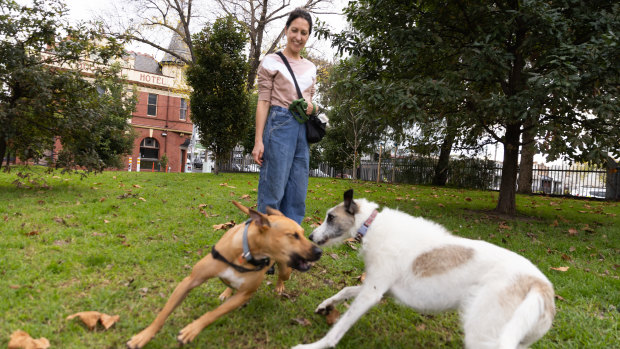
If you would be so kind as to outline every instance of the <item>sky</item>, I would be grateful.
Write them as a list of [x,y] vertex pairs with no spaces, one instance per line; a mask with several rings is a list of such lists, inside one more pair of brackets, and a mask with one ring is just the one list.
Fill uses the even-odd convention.
[[[63,0],[69,10],[69,17],[75,21],[88,21],[93,19],[99,15],[105,15],[114,12],[114,5],[128,2],[125,0]],[[332,0],[332,6],[326,9],[326,12],[333,12],[336,14],[326,14],[312,15],[315,22],[317,18],[326,23],[336,31],[340,31],[344,29],[346,25],[346,20],[342,14],[342,10],[348,2],[348,0]],[[330,42],[321,41],[312,35],[306,46],[311,47],[320,55],[332,61],[335,55],[335,50],[331,48]],[[127,49],[143,53],[147,53],[152,55],[159,59],[164,54],[145,44],[133,43]],[[201,6],[204,12],[214,12],[212,11],[204,11],[205,6],[216,6],[214,0],[200,0],[194,2],[194,7],[199,10]],[[279,33],[280,29],[285,23],[285,19],[281,19],[271,31],[267,34],[265,42],[269,41],[270,37],[274,37]],[[307,1],[294,0],[290,3],[297,4],[302,4]],[[204,22],[212,19],[199,18],[198,21]]]

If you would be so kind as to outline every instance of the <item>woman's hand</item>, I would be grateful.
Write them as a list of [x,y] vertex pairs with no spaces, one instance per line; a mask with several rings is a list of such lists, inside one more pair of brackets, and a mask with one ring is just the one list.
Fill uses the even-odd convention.
[[314,108],[314,104],[312,103],[308,103],[308,106],[306,110],[306,115],[312,115]]
[[255,162],[260,166],[261,166],[263,161],[264,145],[262,141],[258,142],[259,141],[255,142],[254,148],[252,152],[252,156]]

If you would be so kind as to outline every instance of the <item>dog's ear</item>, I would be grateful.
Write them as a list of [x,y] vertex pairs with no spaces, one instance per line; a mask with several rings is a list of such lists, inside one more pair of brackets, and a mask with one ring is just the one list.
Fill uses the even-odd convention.
[[267,228],[270,227],[270,223],[268,219],[267,215],[264,214],[257,211],[253,209],[248,209],[249,211],[249,215],[252,221],[253,222],[262,230]]
[[251,214],[250,213],[248,208],[238,202],[237,202],[233,200],[232,203],[237,207],[243,212],[247,215]]
[[280,211],[269,206],[267,206],[266,211],[268,215],[273,215],[284,216],[284,214]]
[[357,205],[353,200],[353,189],[350,189],[344,192],[344,205],[345,209],[348,213],[353,215],[358,212],[359,209]]

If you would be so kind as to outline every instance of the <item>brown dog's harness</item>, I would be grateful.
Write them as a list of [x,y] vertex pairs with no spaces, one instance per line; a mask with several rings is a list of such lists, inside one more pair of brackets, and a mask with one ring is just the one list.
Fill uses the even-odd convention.
[[233,268],[237,271],[241,273],[254,272],[259,271],[270,265],[270,258],[268,257],[263,258],[259,259],[255,259],[252,255],[249,248],[248,237],[248,229],[250,224],[252,220],[248,219],[245,223],[245,226],[243,234],[243,252],[242,257],[249,263],[255,266],[253,269],[247,268],[233,263],[229,261],[215,249],[215,246],[212,247],[211,253],[214,259],[221,261]]

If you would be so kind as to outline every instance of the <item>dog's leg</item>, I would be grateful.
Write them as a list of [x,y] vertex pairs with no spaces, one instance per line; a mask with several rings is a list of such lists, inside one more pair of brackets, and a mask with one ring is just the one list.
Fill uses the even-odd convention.
[[229,287],[228,287],[219,295],[218,299],[222,302],[223,302],[230,298],[233,293],[233,289]]
[[325,300],[319,305],[315,311],[317,313],[324,313],[329,306],[334,306],[347,300],[358,296],[362,286],[350,286],[344,288],[339,292],[335,295]]
[[218,269],[210,254],[198,262],[194,267],[191,274],[182,281],[175,289],[163,308],[159,313],[155,319],[149,326],[139,333],[135,335],[126,343],[127,347],[132,349],[141,348],[150,341],[155,334],[161,329],[166,319],[171,313],[182,301],[186,296],[190,290],[201,284],[208,279],[215,276]]
[[275,289],[278,294],[283,294],[285,287],[283,282],[289,280],[292,270],[293,269],[289,267],[280,263],[277,263],[278,271],[278,278],[276,286],[276,289]]
[[359,293],[348,310],[344,314],[334,325],[330,330],[325,337],[315,343],[295,346],[293,349],[318,349],[334,347],[355,322],[366,312],[373,306],[377,304],[382,298],[384,293],[389,289],[385,286],[378,286],[381,284],[366,281],[359,290],[353,290]]
[[186,344],[192,341],[200,332],[200,331],[220,317],[246,303],[252,296],[255,290],[243,290],[236,293],[224,303],[212,311],[206,313],[191,323],[181,330],[177,338],[180,344]]

